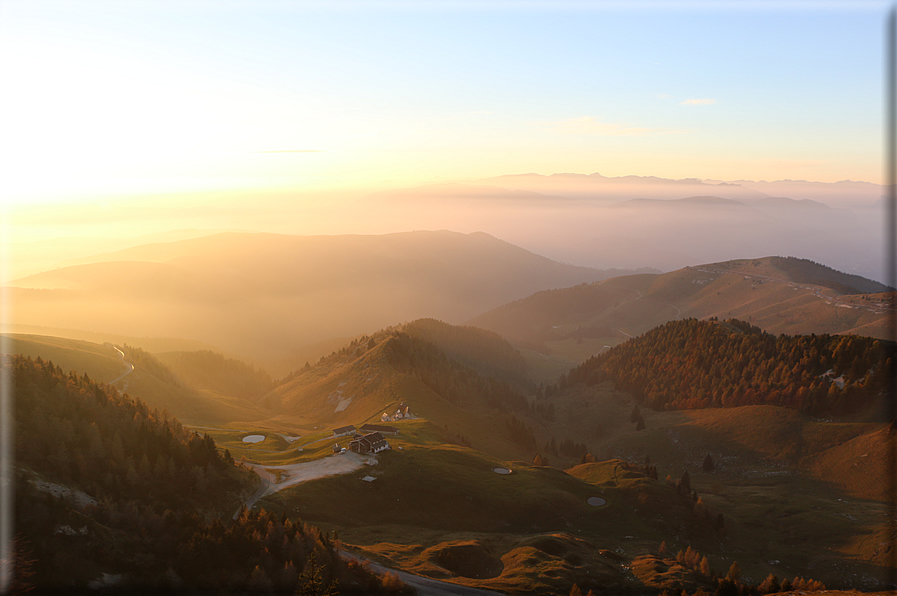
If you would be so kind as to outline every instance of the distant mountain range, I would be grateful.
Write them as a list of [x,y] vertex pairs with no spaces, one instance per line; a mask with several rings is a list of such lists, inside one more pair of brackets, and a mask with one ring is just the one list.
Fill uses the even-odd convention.
[[810,199],[836,205],[870,205],[878,201],[884,194],[883,186],[877,184],[846,180],[833,183],[827,183],[799,180],[760,181],[742,180],[728,181],[696,178],[672,179],[650,176],[631,176],[609,177],[597,173],[589,174],[557,173],[548,176],[530,173],[515,175],[509,175],[477,180],[476,183],[498,186],[509,189],[548,192],[562,196],[616,201],[634,198],[676,199],[691,195],[710,195],[739,200],[754,200],[769,197],[788,197],[799,200]]
[[874,206],[880,197],[881,186],[864,183],[763,183],[759,186],[777,194],[769,194],[738,184],[633,177],[613,178],[568,174],[545,176],[527,174],[474,181],[470,184],[432,185],[372,194],[356,204],[358,214],[375,223],[398,222],[409,227],[431,229],[444,227],[465,232],[481,230],[554,260],[603,269],[652,267],[667,271],[699,263],[780,254],[811,259],[864,277],[883,279],[883,236],[880,208]]

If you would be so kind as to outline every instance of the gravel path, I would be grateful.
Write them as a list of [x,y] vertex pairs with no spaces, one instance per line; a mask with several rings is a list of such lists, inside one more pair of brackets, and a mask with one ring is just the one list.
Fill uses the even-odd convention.
[[361,468],[365,465],[374,465],[378,462],[375,457],[368,455],[360,455],[348,450],[345,454],[333,455],[307,462],[272,466],[265,466],[265,470],[281,470],[281,480],[270,487],[267,494],[273,493],[306,481],[331,476],[345,474]]
[[[251,509],[260,498],[306,481],[331,476],[345,474],[361,468],[365,465],[374,465],[379,462],[375,457],[368,455],[361,455],[348,451],[343,454],[330,456],[312,461],[293,464],[266,466],[253,463],[249,464],[254,472],[261,478],[261,485],[257,490],[244,504],[246,508]],[[277,475],[270,471],[280,471],[280,480],[276,481]],[[240,509],[232,516],[235,520],[239,515]]]

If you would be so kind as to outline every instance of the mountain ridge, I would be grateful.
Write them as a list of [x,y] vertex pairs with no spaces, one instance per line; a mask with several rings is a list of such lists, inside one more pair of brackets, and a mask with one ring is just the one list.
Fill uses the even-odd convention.
[[195,239],[132,248],[98,257],[101,261],[55,270],[17,280],[8,291],[17,306],[15,324],[76,329],[80,327],[128,336],[177,336],[214,345],[225,351],[258,361],[263,359],[280,360],[301,347],[334,337],[352,337],[404,321],[428,316],[458,323],[481,311],[544,288],[561,287],[607,277],[598,270],[559,263],[484,233],[463,234],[449,231],[424,231],[385,235],[305,236],[226,233]]
[[840,272],[808,260],[789,257],[766,257],[759,259],[741,259],[685,268],[667,273],[624,276],[563,289],[542,291],[481,314],[469,320],[468,324],[495,331],[519,346],[532,348],[544,353],[551,353],[552,347],[580,361],[607,346],[611,346],[663,323],[683,317],[742,318],[773,333],[850,333],[862,330],[862,334],[884,339],[889,335],[888,319],[893,308],[885,284]]

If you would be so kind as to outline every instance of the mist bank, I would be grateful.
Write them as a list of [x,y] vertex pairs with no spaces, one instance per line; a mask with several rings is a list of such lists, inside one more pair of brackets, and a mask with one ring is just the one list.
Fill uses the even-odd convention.
[[[357,209],[373,222],[399,217],[415,226],[441,225],[461,231],[480,228],[498,237],[555,260],[591,267],[636,269],[646,267],[669,271],[702,263],[776,255],[806,258],[855,275],[883,281],[883,218],[881,209],[871,204],[836,208],[818,200],[771,196],[730,184],[713,185],[691,182],[676,185],[670,181],[626,186],[625,191],[638,197],[621,199],[621,194],[589,194],[565,184],[550,185],[548,180],[523,176],[497,180],[506,183],[539,181],[539,185],[521,184],[522,189],[453,184],[429,186],[372,195],[359,202]],[[712,190],[715,194],[690,195],[682,193]],[[546,194],[529,190],[535,186]]]
[[675,199],[691,196],[711,195],[736,200],[753,200],[771,197],[788,197],[795,200],[808,200],[821,201],[836,207],[857,208],[877,203],[885,194],[884,186],[873,183],[847,180],[831,183],[797,180],[758,181],[746,180],[729,181],[697,178],[671,179],[652,176],[633,176],[608,177],[595,172],[591,174],[559,173],[546,176],[533,173],[501,176],[477,180],[474,184],[483,184],[502,188],[536,192],[595,201],[616,202],[636,198]]
[[[402,189],[399,182],[390,190],[358,189],[324,192],[295,189],[154,195],[68,205],[19,207],[11,213],[12,263],[4,281],[84,261],[77,260],[135,245],[211,234],[226,229],[294,235],[386,234],[414,230],[448,229],[466,234],[481,231],[554,260],[587,267],[631,269],[649,267],[667,271],[703,263],[778,254],[810,259],[840,270],[881,281],[884,225],[882,186],[865,182],[749,181],[678,180],[639,176],[607,177],[596,174],[523,174]],[[146,234],[158,235],[137,242],[131,239]],[[157,236],[175,233],[181,237]]]

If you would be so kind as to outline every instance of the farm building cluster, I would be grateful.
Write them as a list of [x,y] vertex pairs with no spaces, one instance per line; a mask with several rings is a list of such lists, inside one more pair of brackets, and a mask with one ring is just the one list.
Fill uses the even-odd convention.
[[[347,449],[361,455],[378,453],[391,448],[383,435],[388,434],[396,435],[399,431],[396,427],[380,425],[365,424],[357,429],[352,425],[341,427],[333,430],[333,438],[352,436]],[[333,447],[334,454],[345,451],[337,442]]]

